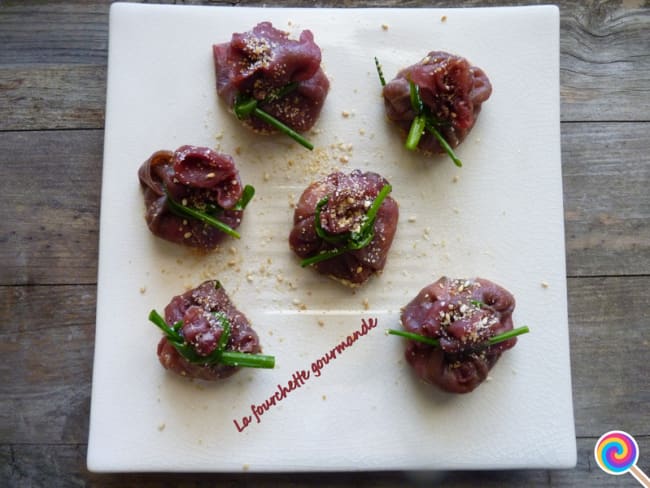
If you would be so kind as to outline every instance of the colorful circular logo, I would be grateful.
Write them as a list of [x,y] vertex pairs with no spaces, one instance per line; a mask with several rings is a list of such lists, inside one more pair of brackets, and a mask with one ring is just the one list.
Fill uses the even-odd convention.
[[613,475],[621,475],[626,473],[638,462],[639,452],[638,445],[633,437],[625,432],[621,431],[611,431],[602,435],[596,444],[594,451],[595,458],[600,468],[606,472]]

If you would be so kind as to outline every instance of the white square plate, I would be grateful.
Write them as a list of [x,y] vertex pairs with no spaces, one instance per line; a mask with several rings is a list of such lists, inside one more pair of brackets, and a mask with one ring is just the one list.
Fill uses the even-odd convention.
[[[461,9],[298,9],[190,7],[113,4],[110,17],[109,61],[101,219],[96,340],[88,462],[94,471],[260,471],[551,468],[570,467],[576,463],[568,337],[559,120],[559,13],[556,7]],[[529,324],[531,331],[493,367],[490,379],[469,395],[449,395],[419,381],[403,359],[403,341],[383,332],[399,325],[399,310],[423,287],[441,276],[488,278],[508,288],[516,296],[515,325]],[[211,46],[266,20],[294,35],[309,27],[323,51],[323,65],[332,85],[316,132],[308,135],[317,147],[312,153],[282,136],[258,137],[241,126],[217,98]],[[338,168],[374,170],[390,179],[402,213],[385,272],[354,291],[298,265],[287,244],[294,204],[308,183]],[[242,240],[228,240],[218,252],[202,255],[156,238],[147,230],[137,169],[157,149],[175,149],[184,144],[210,146],[235,156],[243,181],[258,189],[241,226]],[[389,80],[402,67],[419,61],[429,50],[444,50],[464,56],[487,72],[494,89],[468,139],[457,149],[465,167],[457,169],[446,156],[430,158],[404,151],[398,130],[386,121],[373,59],[377,55]],[[218,384],[192,382],[162,370],[155,353],[160,333],[146,318],[152,308],[162,311],[171,297],[210,278],[218,278],[259,334],[265,352],[278,358],[275,370],[246,370]],[[316,373],[311,366],[371,318],[379,323]],[[310,376],[256,420],[250,408],[264,403],[303,369]],[[248,415],[253,421],[241,430]]]

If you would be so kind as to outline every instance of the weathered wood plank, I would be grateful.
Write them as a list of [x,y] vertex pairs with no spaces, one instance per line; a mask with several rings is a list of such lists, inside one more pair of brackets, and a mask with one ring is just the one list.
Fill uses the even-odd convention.
[[614,124],[595,123],[591,124],[562,124],[563,175],[568,275],[650,274],[650,191],[647,186],[650,181],[650,154],[648,142],[650,123],[630,123]]
[[84,327],[90,324],[94,327],[96,307],[96,285],[66,285],[46,286],[0,286],[0,310],[10,311],[11,320],[3,321],[0,334],[13,335],[20,333],[36,333],[57,328]]
[[[617,2],[561,0],[561,114],[563,121],[627,121],[631,123],[562,124],[566,236],[569,296],[572,371],[579,456],[576,470],[436,474],[392,473],[233,475],[96,475],[85,470],[87,430],[93,347],[99,192],[103,133],[99,131],[45,131],[49,129],[102,128],[103,120],[109,0],[0,0],[0,131],[39,131],[0,133],[0,190],[6,202],[0,211],[0,309],[6,319],[0,329],[0,374],[5,380],[0,387],[0,486],[240,486],[250,484],[263,487],[314,484],[321,486],[420,486],[436,484],[453,487],[486,486],[490,487],[549,486],[639,486],[630,476],[614,478],[602,472],[593,462],[593,447],[598,434],[617,427],[635,434],[643,453],[650,452],[650,414],[642,407],[650,402],[647,366],[650,269],[649,148],[646,141],[650,126],[646,108],[650,93],[650,6],[647,1],[625,0]],[[460,3],[387,0],[336,1],[318,0],[309,6],[434,6],[455,7]],[[166,1],[158,3],[265,5],[263,1]],[[512,4],[521,2],[468,0],[462,6]],[[278,0],[274,6],[306,6],[299,0]],[[638,464],[649,473],[650,464],[643,454]],[[57,351],[43,360],[43,351]],[[61,286],[30,286],[34,284],[65,284]]]
[[[0,208],[0,284],[94,283],[96,271],[102,136],[101,131],[44,131],[0,133],[0,190],[7,201],[15,203]],[[650,200],[647,189],[650,173],[647,139],[650,123],[605,123],[599,124],[563,124],[563,168],[568,272],[570,276],[618,274],[650,274]]]
[[96,282],[99,202],[101,176],[103,132],[99,131],[46,131],[42,132],[0,132],[0,193],[5,204],[0,207],[0,284],[59,283],[92,283]]
[[[32,443],[52,444],[62,440],[80,445],[86,441],[92,365],[95,316],[94,305],[95,286],[27,286],[23,287],[0,287],[0,305],[10,312],[13,324],[0,332],[0,377],[9,379],[0,385],[0,439],[9,444]],[[650,365],[638,359],[646,356],[650,346],[647,334],[650,324],[646,310],[650,309],[650,277],[573,278],[569,280],[569,313],[576,426],[578,436],[597,437],[605,431],[618,428],[640,435],[650,435],[650,412],[638,406],[650,403]],[[48,351],[61,351],[61,354],[43,354]]]
[[563,121],[616,121],[629,120],[648,121],[647,107],[650,96],[650,37],[647,33],[650,28],[650,8],[641,1],[603,2],[559,2],[561,14],[561,117]]
[[[475,488],[480,478],[480,486],[487,488],[520,488],[524,486],[531,488],[573,486],[600,488],[615,486],[623,488],[639,486],[630,474],[615,478],[604,472],[597,466],[593,457],[593,448],[598,438],[580,438],[578,442],[578,464],[576,469],[551,471],[537,470],[521,471],[441,472],[299,473],[257,474],[246,473],[224,474],[90,474],[85,467],[86,446],[65,444],[43,445],[0,445],[0,485],[5,486],[43,486],[52,487],[85,486],[155,488],[186,486],[197,488],[218,486],[227,487],[254,486],[260,488],[307,486],[353,488],[368,486],[379,488],[402,487],[444,486],[448,488]],[[636,436],[641,453],[650,451],[650,438]],[[638,465],[647,472],[650,466],[642,457]]]
[[92,363],[94,344],[94,323],[82,326],[58,327],[33,332],[29,331],[15,334],[1,333],[0,353],[4,358],[0,370],[5,379],[0,386],[0,438],[6,441],[44,443],[61,442],[78,443],[87,441]]
[[[650,8],[642,7],[641,2],[589,2],[559,1],[561,12],[561,114],[564,121],[649,121],[646,107],[650,91],[647,81],[650,77],[650,38],[646,33],[650,25]],[[2,74],[2,83],[10,87],[22,80],[29,80],[35,91],[23,103],[40,100],[44,106],[57,105],[61,100],[61,88],[47,83],[48,70],[56,70],[56,76],[64,76],[63,85],[83,86],[89,76],[87,65],[105,67],[108,32],[108,2],[81,2],[76,5],[54,2],[43,4],[31,2],[6,2],[0,8],[0,66],[28,65],[22,69]],[[315,6],[417,7],[421,1],[370,0],[359,2],[316,2]],[[44,127],[43,122],[29,117],[22,120],[12,120],[12,129],[38,129]],[[207,2],[213,5],[261,6],[266,3],[253,1],[227,2]],[[463,6],[514,4],[518,2],[477,1],[463,2]],[[101,100],[103,95],[91,78],[91,100]],[[75,113],[75,96],[66,100],[72,105],[59,108],[65,113]],[[304,6],[304,2],[296,1],[275,2],[279,6]],[[456,2],[439,2],[429,6],[456,7]],[[10,103],[0,89],[0,108]],[[92,104],[92,124],[97,122],[97,106]],[[71,127],[81,127],[73,117]],[[78,63],[87,68],[69,67]],[[27,76],[25,70],[35,71]],[[29,15],[30,23],[23,21]],[[206,2],[184,2],[194,4]]]
[[650,409],[640,407],[650,404],[650,365],[647,361],[650,342],[648,335],[650,328],[650,292],[650,276],[639,277],[569,278],[568,285],[569,316],[576,432],[578,436],[597,436],[609,430],[621,429],[636,434],[650,436]]
[[3,115],[0,119],[0,130],[16,130],[71,129],[104,128],[105,93],[106,89],[106,69],[104,65],[47,65],[35,67],[0,67],[0,111]]
[[0,65],[73,64],[105,64],[107,59],[108,17],[109,2],[83,2],[3,1],[0,5]]

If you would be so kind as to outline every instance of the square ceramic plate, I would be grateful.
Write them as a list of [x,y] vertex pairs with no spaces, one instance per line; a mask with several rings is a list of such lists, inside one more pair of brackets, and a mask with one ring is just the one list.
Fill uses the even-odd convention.
[[[283,471],[334,470],[556,468],[573,466],[576,460],[569,359],[559,121],[559,13],[555,7],[468,9],[363,9],[357,10],[188,7],[115,4],[111,8],[96,337],[88,466],[95,471]],[[386,329],[399,326],[399,310],[424,286],[441,276],[491,278],[516,295],[515,325],[528,324],[532,331],[492,369],[490,379],[469,395],[448,395],[418,381],[403,358],[403,340],[384,334]],[[211,46],[266,20],[294,35],[309,27],[323,51],[323,66],[332,86],[316,130],[309,135],[316,147],[312,153],[282,136],[258,137],[242,127],[217,98]],[[402,215],[385,272],[354,291],[299,265],[287,246],[294,204],[308,183],[338,168],[373,170],[390,179]],[[254,185],[258,193],[246,212],[240,240],[229,240],[215,253],[201,255],[155,237],[147,230],[136,170],[157,149],[174,149],[184,144],[211,146],[235,156],[243,181]],[[380,58],[387,79],[434,48],[460,54],[485,70],[495,88],[470,136],[457,151],[465,166],[457,169],[447,157],[429,158],[403,150],[399,132],[386,121],[373,56]],[[163,370],[155,355],[160,333],[146,318],[151,308],[162,310],[172,296],[217,277],[258,332],[265,352],[278,358],[275,370],[246,370],[218,384],[192,382]],[[320,369],[318,360],[360,328],[364,320],[377,325]],[[264,410],[261,406],[297,375],[299,386]]]

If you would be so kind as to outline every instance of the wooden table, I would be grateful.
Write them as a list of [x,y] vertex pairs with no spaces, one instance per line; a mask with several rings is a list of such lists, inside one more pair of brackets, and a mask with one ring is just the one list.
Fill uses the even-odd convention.
[[[377,474],[183,475],[97,475],[85,469],[95,318],[99,201],[101,178],[109,1],[0,1],[0,189],[4,204],[0,207],[0,295],[2,315],[0,350],[0,486],[153,486],[164,485],[288,487],[303,484],[358,486],[432,485],[432,480],[451,487],[477,486],[638,486],[631,476],[615,478],[602,472],[593,461],[593,448],[598,437],[607,430],[622,429],[635,435],[642,453],[638,466],[650,473],[650,340],[645,334],[650,326],[650,115],[650,9],[644,1],[561,1],[561,126],[572,373],[579,464],[574,470],[420,474],[394,472]],[[361,0],[340,2],[316,1],[316,6],[473,6],[519,2]],[[265,1],[203,2],[259,6]],[[301,6],[299,0],[277,1],[278,5]]]

